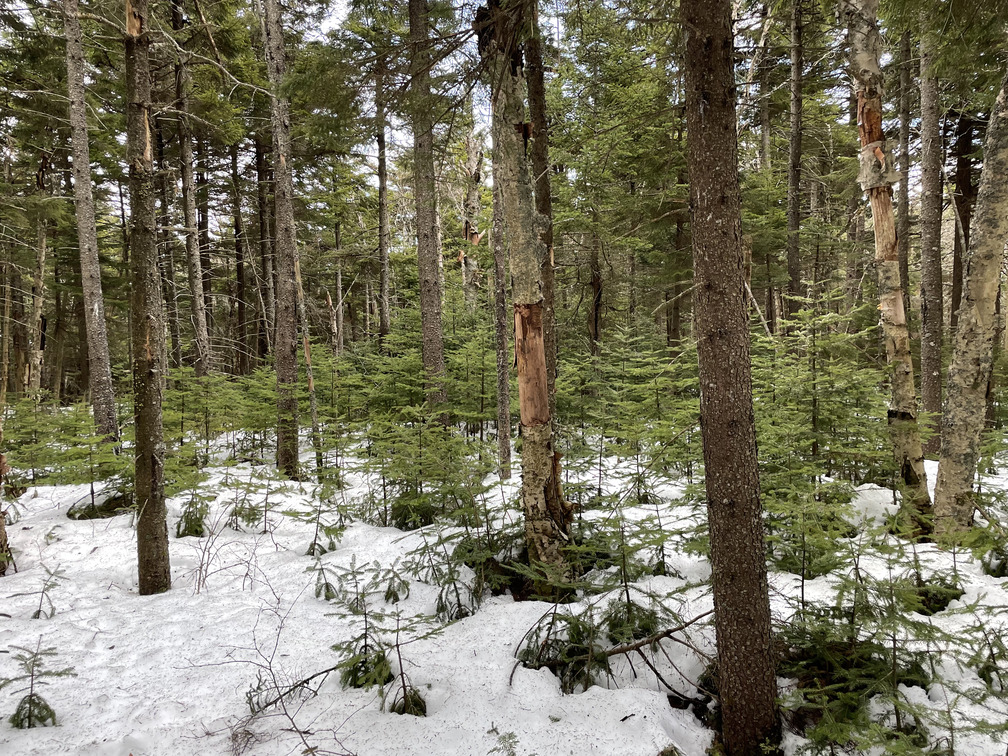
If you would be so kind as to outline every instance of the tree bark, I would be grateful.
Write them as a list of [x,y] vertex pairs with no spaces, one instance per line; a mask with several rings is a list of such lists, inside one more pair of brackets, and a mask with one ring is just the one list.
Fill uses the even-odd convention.
[[[920,41],[921,137],[922,144],[921,167],[921,302],[922,318],[921,341],[921,396],[924,411],[933,415],[928,424],[935,432],[924,447],[925,454],[936,455],[940,449],[940,437],[938,433],[942,400],[943,296],[941,233],[942,209],[942,171],[943,155],[939,114],[940,103],[937,77],[932,69],[934,57],[934,42],[926,31]],[[908,165],[904,165],[904,184],[908,173]]]
[[229,146],[231,169],[233,217],[235,252],[237,342],[236,374],[245,376],[249,371],[251,348],[248,342],[247,306],[246,308],[247,290],[245,263],[245,251],[248,243],[242,216],[240,175],[238,164],[238,142]]
[[503,9],[494,2],[477,10],[474,26],[479,36],[479,46],[490,75],[493,139],[497,172],[493,183],[499,190],[504,229],[508,242],[514,305],[515,348],[517,367],[522,447],[522,503],[525,520],[525,533],[530,565],[544,574],[533,586],[539,595],[556,596],[573,575],[563,550],[570,537],[573,509],[563,498],[560,488],[559,454],[554,453],[543,324],[542,263],[548,253],[540,226],[544,219],[536,210],[526,146],[529,125],[525,118],[523,70],[518,38],[527,21],[525,4]]
[[296,478],[298,474],[298,410],[296,394],[297,372],[297,300],[295,280],[298,254],[293,209],[293,186],[291,160],[290,103],[280,92],[286,73],[286,63],[279,6],[277,0],[264,0],[265,13],[264,31],[267,68],[272,91],[271,112],[273,139],[276,226],[275,253],[278,286],[276,295],[275,361],[277,376],[277,467],[290,477]]
[[390,240],[387,179],[385,91],[385,81],[387,73],[387,60],[384,55],[379,55],[376,67],[375,101],[376,105],[376,133],[378,153],[378,193],[379,249],[379,336],[380,340],[390,333],[390,280],[391,276],[389,252]]
[[547,381],[551,418],[556,418],[557,339],[555,309],[555,253],[549,156],[549,129],[546,108],[544,69],[542,57],[541,31],[538,18],[538,0],[530,0],[531,33],[525,44],[525,57],[531,127],[530,153],[535,193],[536,211],[544,221],[539,232],[546,251],[542,261],[543,322]]
[[417,254],[419,275],[422,340],[422,359],[426,377],[426,388],[429,400],[436,406],[446,402],[445,365],[442,323],[441,252],[433,146],[433,126],[431,110],[430,68],[432,64],[431,47],[428,31],[428,0],[408,0],[411,59],[410,69],[414,150],[414,186],[416,209]]
[[950,339],[954,342],[958,324],[958,318],[962,295],[963,272],[962,261],[970,247],[970,234],[974,203],[976,199],[976,188],[973,182],[972,160],[975,126],[974,118],[966,113],[961,113],[957,123],[954,150],[956,158],[954,204],[954,211],[957,218],[957,229],[954,236],[950,296]]
[[166,512],[164,493],[164,447],[162,421],[162,382],[165,371],[161,292],[155,234],[155,194],[150,116],[149,21],[147,0],[126,0],[126,33],[125,40],[128,162],[131,212],[129,233],[132,280],[131,301],[135,439],[135,496],[138,513],[137,524],[139,591],[141,595],[165,592],[171,585]]
[[901,516],[907,526],[918,534],[929,531],[930,502],[917,419],[917,399],[899,271],[898,248],[892,206],[892,183],[899,178],[886,147],[882,123],[883,76],[879,64],[881,41],[877,26],[878,0],[841,0],[840,10],[849,25],[851,67],[857,82],[858,128],[861,146],[859,180],[870,201],[874,229],[881,322],[888,363],[892,371],[890,403],[888,413],[890,434],[903,492]]
[[84,57],[79,15],[78,0],[63,0],[64,24],[66,37],[67,77],[70,108],[71,143],[73,159],[74,192],[85,321],[90,366],[89,375],[89,389],[96,429],[100,435],[111,441],[118,441],[119,433],[114,390],[113,386],[103,297],[89,156],[84,77]]
[[729,0],[683,0],[680,7],[687,34],[685,72],[689,183],[695,286],[693,295],[701,391],[701,419],[711,551],[716,633],[724,743],[729,756],[754,756],[765,753],[763,745],[777,746],[781,737],[776,705],[777,689],[771,645],[771,628],[752,397],[747,299],[744,284],[740,194],[737,169],[737,142],[731,13]]
[[212,330],[213,318],[212,277],[210,251],[209,216],[209,200],[210,190],[208,176],[208,157],[207,141],[203,138],[193,134],[196,144],[196,158],[197,168],[195,179],[200,267],[205,314],[208,333]]
[[909,31],[905,31],[901,38],[899,56],[899,91],[898,95],[899,117],[899,139],[900,173],[896,215],[900,282],[901,284],[904,310],[909,324],[911,313],[909,267],[910,224],[909,183],[910,157],[909,152],[910,136],[912,75],[911,70],[911,44]]
[[[494,267],[494,309],[497,379],[497,424],[499,471],[501,479],[509,479],[511,474],[510,365],[508,345],[507,309],[506,286],[506,257],[504,247],[503,217],[499,189],[495,186],[493,192],[493,216],[492,239]],[[497,150],[494,154],[493,176],[500,176],[500,169],[497,164]]]
[[935,498],[936,531],[942,536],[954,536],[972,524],[974,508],[972,487],[984,418],[985,395],[993,361],[993,341],[996,330],[995,312],[1005,240],[1008,236],[1008,75],[1005,76],[989,119],[984,145],[983,168],[977,202],[976,216],[963,288],[963,295],[948,376],[948,388],[941,426],[941,449]]
[[272,238],[270,228],[269,192],[268,187],[269,178],[264,145],[261,135],[257,133],[255,137],[255,158],[257,185],[257,205],[259,248],[262,270],[262,283],[264,306],[262,334],[260,342],[260,357],[264,357],[272,351],[275,323],[275,299]]
[[803,294],[801,276],[800,239],[801,207],[800,184],[801,180],[803,84],[804,52],[803,39],[802,0],[792,0],[791,31],[790,126],[787,207],[787,265],[789,277],[787,315],[792,318],[802,307],[798,300]]
[[182,366],[182,354],[176,279],[174,265],[174,246],[168,232],[171,217],[168,196],[169,171],[165,160],[161,118],[154,115],[157,167],[156,180],[159,198],[159,211],[157,215],[157,242],[163,300],[170,338],[170,367],[177,368]]
[[476,139],[475,124],[472,113],[472,103],[469,97],[466,107],[470,125],[465,141],[466,156],[464,168],[466,173],[466,193],[463,204],[464,216],[463,232],[464,244],[459,256],[465,302],[468,312],[475,312],[480,300],[480,273],[478,260],[467,252],[470,246],[477,247],[484,235],[477,227],[477,221],[480,209],[480,199],[479,192],[482,180],[483,152]]
[[40,399],[43,355],[43,308],[46,289],[45,282],[45,271],[48,248],[48,222],[44,215],[45,211],[40,208],[36,224],[36,250],[35,267],[32,285],[32,310],[29,322],[29,346],[26,391],[37,403]]

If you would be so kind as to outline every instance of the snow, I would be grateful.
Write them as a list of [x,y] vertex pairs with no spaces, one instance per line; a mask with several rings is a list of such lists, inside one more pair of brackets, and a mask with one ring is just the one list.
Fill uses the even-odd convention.
[[[319,558],[305,555],[315,527],[311,519],[289,514],[312,512],[318,491],[310,484],[280,486],[262,466],[228,465],[218,456],[204,489],[216,495],[209,514],[210,537],[175,539],[174,528],[188,493],[168,501],[173,588],[166,594],[144,597],[137,595],[135,537],[130,515],[91,521],[67,519],[65,510],[89,491],[86,486],[33,486],[15,503],[21,519],[8,528],[19,571],[0,580],[0,678],[17,675],[13,646],[57,649],[50,668],[72,667],[76,676],[51,679],[40,691],[57,712],[58,727],[17,731],[6,721],[20,696],[10,688],[0,691],[0,754],[122,755],[295,754],[312,745],[322,752],[368,755],[473,754],[654,756],[672,744],[685,756],[703,756],[714,737],[690,710],[670,708],[662,687],[641,663],[614,657],[611,677],[583,691],[565,695],[551,672],[519,666],[515,655],[531,627],[555,609],[551,604],[487,595],[474,615],[446,625],[435,617],[439,586],[409,573],[412,552],[438,539],[438,525],[409,532],[350,522],[332,550]],[[336,665],[341,657],[332,647],[357,635],[361,623],[342,604],[315,597],[316,566],[324,567],[331,582],[351,568],[372,576],[391,569],[410,579],[409,596],[385,605],[379,590],[368,600],[391,639],[400,622],[402,670],[427,701],[427,717],[400,716],[387,711],[398,682],[380,690],[343,689],[337,672],[313,681],[314,695],[296,695],[253,717],[246,698],[259,675],[287,684]],[[986,685],[966,661],[948,656],[937,662],[943,685],[902,691],[917,706],[951,712],[960,728],[971,718],[1008,722],[1004,699],[977,695]],[[658,597],[685,621],[711,609],[706,558],[668,548],[669,576],[643,576],[632,585],[642,606]],[[930,622],[954,634],[980,621],[994,635],[1005,632],[1006,581],[988,577],[971,556],[959,553],[955,562],[967,593]],[[679,635],[688,643],[667,643],[668,656],[653,655],[657,670],[687,696],[713,650],[713,629],[708,617]],[[684,488],[673,480],[654,484],[661,503],[637,508],[622,500],[619,513],[627,524],[650,523],[657,509],[666,529],[702,522],[702,508],[680,503]],[[778,622],[794,614],[801,581],[795,574],[770,573],[772,608]],[[1004,734],[964,730],[955,733],[958,754],[1004,756]],[[241,495],[258,507],[269,490],[268,527],[228,528],[227,512]],[[892,491],[862,486],[853,505],[867,520],[883,520],[893,503]],[[603,494],[619,492],[632,464],[603,460]],[[829,603],[836,594],[835,574],[804,582],[805,598]],[[54,616],[32,619],[47,570],[63,574],[49,592]],[[949,570],[953,556],[926,545],[918,550],[925,570]],[[568,610],[602,612],[612,595],[584,596]],[[514,502],[518,480],[490,488],[487,500]],[[884,555],[872,554],[861,565],[880,577],[893,567]],[[369,480],[351,474],[344,500],[362,496]],[[806,741],[790,732],[784,741],[788,754],[798,753]],[[584,483],[598,483],[598,467],[585,471]],[[1008,478],[993,477],[985,485],[1008,487]],[[389,655],[394,674],[401,673],[398,654]],[[463,569],[458,580],[471,584],[472,573]]]

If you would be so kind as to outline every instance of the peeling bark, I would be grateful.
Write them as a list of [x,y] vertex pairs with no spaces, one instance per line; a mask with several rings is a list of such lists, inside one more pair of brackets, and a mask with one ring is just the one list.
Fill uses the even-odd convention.
[[972,485],[975,474],[984,415],[985,396],[993,360],[993,342],[996,331],[995,311],[1005,240],[1008,236],[1008,75],[1005,76],[989,120],[984,146],[984,160],[957,330],[954,337],[952,358],[948,374],[948,388],[941,426],[941,449],[935,497],[936,529],[939,535],[952,537],[972,524],[974,508]]

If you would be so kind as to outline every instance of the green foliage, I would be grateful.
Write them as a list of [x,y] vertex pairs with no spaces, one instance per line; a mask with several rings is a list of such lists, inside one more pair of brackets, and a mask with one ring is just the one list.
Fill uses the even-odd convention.
[[0,690],[23,683],[20,687],[15,687],[14,694],[27,692],[19,701],[9,720],[12,726],[19,729],[52,726],[56,725],[56,714],[50,704],[37,692],[37,688],[48,684],[49,679],[76,676],[72,668],[66,668],[55,670],[46,669],[47,660],[55,657],[57,653],[55,648],[41,648],[41,635],[35,649],[18,646],[11,646],[16,653],[12,656],[22,671],[19,675],[7,678],[0,678]]
[[591,611],[581,614],[556,607],[538,621],[526,634],[517,656],[522,665],[531,669],[548,669],[558,678],[562,691],[568,694],[586,690],[598,681],[599,677],[610,676],[611,672],[604,645],[605,632],[595,619]]

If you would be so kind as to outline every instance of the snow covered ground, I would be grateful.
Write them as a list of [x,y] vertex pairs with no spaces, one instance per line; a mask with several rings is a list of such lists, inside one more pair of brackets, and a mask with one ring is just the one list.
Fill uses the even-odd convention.
[[[410,754],[551,756],[555,754],[653,756],[672,745],[684,756],[703,756],[713,736],[691,711],[672,708],[656,679],[644,666],[615,658],[612,676],[585,691],[565,695],[551,672],[517,666],[515,654],[530,628],[554,609],[550,604],[487,595],[475,614],[447,625],[435,618],[440,586],[420,580],[409,566],[417,549],[437,539],[436,526],[408,533],[351,521],[333,549],[319,558],[306,555],[315,523],[284,512],[312,512],[317,491],[307,484],[280,492],[262,468],[242,464],[211,469],[210,537],[176,539],[173,531],[187,494],[169,501],[173,589],[162,596],[137,595],[135,538],[130,515],[76,522],[65,517],[70,504],[89,494],[87,486],[31,487],[16,503],[21,518],[8,529],[19,571],[0,579],[0,679],[16,675],[15,647],[56,649],[48,669],[73,668],[75,676],[49,679],[40,691],[57,713],[59,726],[16,731],[7,721],[21,695],[18,684],[0,691],[0,755],[290,754],[314,751],[376,756]],[[315,594],[320,567],[338,590],[352,592],[347,569],[376,579],[397,572],[409,580],[409,595],[386,605],[380,586],[370,598],[388,639],[394,640],[397,614],[403,629],[390,661],[397,680],[381,690],[343,689],[338,672],[312,680],[314,695],[296,695],[251,717],[248,694],[259,683],[262,695],[340,663],[340,654],[331,648],[360,633],[360,621],[340,603]],[[958,554],[956,564],[967,594],[931,620],[951,632],[981,616],[991,634],[1001,637],[1007,625],[1008,581],[987,576],[970,555]],[[662,597],[684,621],[711,610],[706,559],[685,553],[668,552],[669,575],[639,577],[634,587]],[[666,643],[667,654],[654,661],[664,678],[688,695],[714,644],[709,617],[680,635],[690,643]],[[976,716],[995,724],[1008,722],[1004,700],[988,696],[977,703],[936,684],[929,690],[905,690],[905,697],[957,717],[958,726]],[[956,753],[965,756],[1005,756],[1006,734],[956,731]],[[802,581],[788,572],[770,575],[774,617],[784,619],[794,612]],[[427,717],[401,716],[388,711],[402,671],[426,700]],[[270,488],[267,526],[227,527],[227,514],[239,496],[258,507]],[[883,516],[893,494],[868,487],[858,493],[856,509],[870,519]],[[985,686],[974,671],[948,659],[940,671],[959,688],[978,690]],[[697,517],[694,507],[676,506],[677,485],[661,487],[667,524]],[[835,575],[805,581],[805,598],[829,600],[836,589]],[[947,568],[950,555],[922,547],[921,560],[930,567]],[[486,493],[494,501],[514,501],[517,480]],[[882,556],[870,556],[861,566],[882,573],[892,568]],[[606,481],[619,485],[619,462],[606,461]],[[351,477],[346,500],[360,495],[366,480]],[[655,511],[626,508],[623,514],[629,524]],[[50,572],[61,575],[43,597],[40,591]],[[802,739],[788,735],[787,750],[797,753]],[[981,607],[972,613],[952,611],[975,602]],[[600,612],[607,598],[592,597],[579,606],[597,602]],[[40,605],[52,617],[31,618]]]

